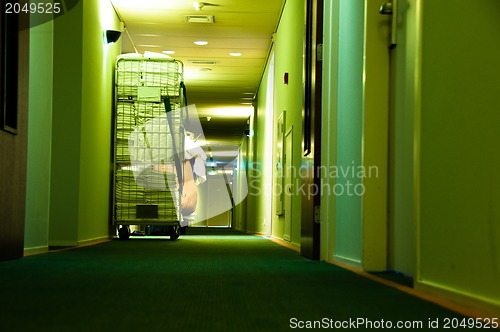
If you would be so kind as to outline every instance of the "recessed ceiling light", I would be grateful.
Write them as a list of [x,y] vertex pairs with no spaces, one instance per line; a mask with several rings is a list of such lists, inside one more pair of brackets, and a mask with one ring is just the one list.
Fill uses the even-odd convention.
[[204,46],[208,44],[208,42],[203,40],[197,40],[199,41],[195,41],[194,44],[201,46]]
[[213,65],[217,64],[217,61],[211,60],[189,60],[187,61],[191,64],[198,65]]
[[165,50],[163,51],[162,52],[162,53],[167,54],[175,54],[175,51],[173,50]]
[[232,55],[230,56],[238,57],[242,55],[242,53],[238,52],[232,52],[228,54]]

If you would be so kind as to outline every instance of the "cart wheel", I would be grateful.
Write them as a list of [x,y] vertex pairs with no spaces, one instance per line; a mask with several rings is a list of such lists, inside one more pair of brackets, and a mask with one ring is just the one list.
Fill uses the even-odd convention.
[[118,231],[119,240],[120,239],[125,240],[129,238],[130,236],[130,232],[128,227],[126,226],[122,226]]
[[180,233],[179,226],[170,226],[169,229],[170,240],[173,241],[179,238]]

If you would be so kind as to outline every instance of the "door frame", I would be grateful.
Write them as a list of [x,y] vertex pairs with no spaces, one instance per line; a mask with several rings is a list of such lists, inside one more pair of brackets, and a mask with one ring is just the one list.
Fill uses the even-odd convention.
[[284,212],[284,218],[283,239],[286,241],[291,241],[291,232],[293,219],[292,212],[292,198],[294,190],[292,174],[291,169],[293,166],[293,126],[290,126],[284,135],[284,158],[283,169],[284,177],[283,186],[281,190],[284,194],[283,208]]

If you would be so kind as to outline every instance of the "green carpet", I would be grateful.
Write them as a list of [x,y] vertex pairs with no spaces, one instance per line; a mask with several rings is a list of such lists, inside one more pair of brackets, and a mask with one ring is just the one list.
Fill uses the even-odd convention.
[[[189,231],[176,242],[158,238],[132,238],[126,241],[116,240],[91,246],[48,253],[0,263],[0,331],[286,331],[302,322],[325,319],[339,322],[365,318],[373,322],[422,321],[425,328],[429,319],[458,318],[462,316],[327,263],[309,260],[292,251],[260,237],[239,234],[229,230],[227,235],[219,231],[219,235],[189,235]],[[357,329],[367,329],[365,324]]]

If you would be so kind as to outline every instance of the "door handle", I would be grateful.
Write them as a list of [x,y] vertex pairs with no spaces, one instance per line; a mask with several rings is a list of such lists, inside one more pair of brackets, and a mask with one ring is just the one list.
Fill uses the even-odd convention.
[[398,0],[392,0],[392,2],[384,3],[381,6],[379,10],[381,14],[386,15],[392,15],[391,30],[390,41],[389,48],[392,48],[396,46],[397,42],[397,34],[398,12]]
[[393,14],[392,3],[383,3],[380,8],[380,13],[386,15]]

